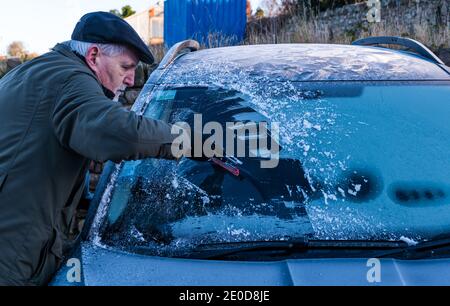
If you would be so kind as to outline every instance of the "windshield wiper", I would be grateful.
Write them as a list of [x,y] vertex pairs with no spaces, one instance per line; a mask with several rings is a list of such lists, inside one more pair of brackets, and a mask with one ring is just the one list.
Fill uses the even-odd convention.
[[450,247],[450,236],[441,236],[441,235],[429,240],[421,242],[415,245],[410,245],[396,250],[392,250],[380,253],[373,256],[377,258],[390,257],[394,257],[415,258],[421,258],[426,257],[424,253],[428,254],[429,252],[448,247]]
[[349,250],[358,251],[367,251],[396,250],[400,248],[404,248],[407,244],[403,241],[368,241],[346,240],[311,240],[305,237],[276,241],[261,241],[239,242],[204,244],[199,245],[191,251],[188,258],[205,259],[220,259],[232,255],[237,255],[245,253],[249,253],[275,251],[280,251],[287,254],[293,253],[306,252],[312,250],[340,250],[345,251]]

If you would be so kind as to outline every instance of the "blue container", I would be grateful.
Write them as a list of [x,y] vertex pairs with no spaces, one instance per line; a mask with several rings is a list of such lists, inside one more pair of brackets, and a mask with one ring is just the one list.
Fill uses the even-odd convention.
[[246,0],[165,0],[164,5],[164,40],[167,47],[171,47],[177,42],[188,39],[195,39],[201,44],[209,47],[213,47],[227,45],[232,45],[240,43],[244,38],[247,19],[246,12]]

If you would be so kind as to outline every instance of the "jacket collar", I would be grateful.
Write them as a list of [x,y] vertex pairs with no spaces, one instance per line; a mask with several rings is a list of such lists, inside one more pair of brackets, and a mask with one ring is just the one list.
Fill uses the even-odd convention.
[[72,51],[69,47],[63,44],[60,43],[51,49],[63,55],[76,61],[85,66],[94,77],[101,86],[106,97],[110,98],[108,99],[113,99],[116,95],[111,91],[102,85],[96,76],[94,71],[92,71],[85,61],[84,57],[81,55],[77,53]]

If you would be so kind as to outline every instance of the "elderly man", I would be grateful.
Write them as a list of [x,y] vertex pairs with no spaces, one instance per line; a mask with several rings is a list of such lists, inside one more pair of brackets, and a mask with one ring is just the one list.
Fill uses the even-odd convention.
[[153,157],[173,159],[170,145],[175,136],[171,134],[171,126],[163,122],[148,119],[122,108],[119,103],[110,101],[126,87],[133,85],[135,68],[140,60],[147,63],[153,63],[152,54],[133,29],[123,20],[109,13],[97,12],[84,15],[74,29],[71,41],[56,45],[52,51],[18,67],[2,78],[0,82],[0,285],[42,285],[48,282],[60,264],[70,224],[84,187],[84,179],[90,160],[104,161],[109,160],[115,161]]

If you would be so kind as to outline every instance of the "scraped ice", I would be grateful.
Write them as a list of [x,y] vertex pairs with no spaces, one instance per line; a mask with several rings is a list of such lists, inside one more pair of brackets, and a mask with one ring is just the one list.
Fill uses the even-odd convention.
[[407,246],[414,246],[418,244],[418,242],[410,238],[404,237],[406,236],[402,236],[401,235],[400,240],[403,241],[409,245]]

